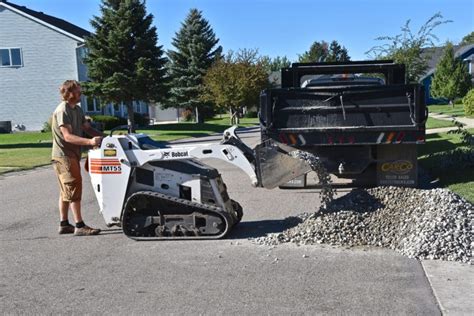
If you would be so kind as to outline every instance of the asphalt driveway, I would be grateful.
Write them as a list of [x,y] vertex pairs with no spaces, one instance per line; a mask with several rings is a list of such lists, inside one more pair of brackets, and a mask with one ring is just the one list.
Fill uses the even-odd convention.
[[[222,175],[231,197],[244,207],[244,218],[227,239],[211,241],[193,241],[137,242],[127,238],[116,228],[106,228],[97,206],[87,174],[84,174],[83,214],[87,224],[105,229],[101,236],[77,237],[57,234],[57,183],[52,168],[48,167],[0,177],[0,311],[5,314],[193,314],[354,314],[419,314],[436,315],[442,312],[463,312],[472,310],[471,302],[460,309],[455,300],[445,300],[433,286],[437,279],[444,287],[442,280],[449,277],[438,271],[428,279],[426,269],[418,260],[406,258],[390,250],[375,248],[344,249],[327,246],[300,246],[285,244],[274,247],[255,245],[249,238],[285,229],[282,218],[304,212],[317,210],[320,196],[316,190],[271,190],[251,188],[249,178],[237,168],[218,161],[209,161]],[[472,267],[449,262],[449,267],[440,270],[455,270],[466,276],[457,284],[465,284],[473,275]],[[252,146],[257,140],[255,130],[241,134],[244,141]],[[460,301],[467,301],[473,293],[464,291]],[[429,272],[440,268],[439,264]],[[472,291],[472,283],[466,289]],[[203,141],[213,141],[212,137]]]

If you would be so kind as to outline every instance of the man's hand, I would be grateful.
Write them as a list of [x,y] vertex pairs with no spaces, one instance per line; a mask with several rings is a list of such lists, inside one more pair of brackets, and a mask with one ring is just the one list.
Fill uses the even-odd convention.
[[95,147],[96,147],[100,146],[102,139],[102,137],[101,136],[97,136],[95,137],[94,137],[89,140],[90,142],[90,146]]

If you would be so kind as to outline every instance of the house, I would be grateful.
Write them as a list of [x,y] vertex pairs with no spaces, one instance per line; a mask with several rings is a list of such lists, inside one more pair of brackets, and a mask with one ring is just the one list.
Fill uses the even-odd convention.
[[[419,82],[424,85],[425,89],[425,96],[426,104],[432,104],[443,103],[447,100],[437,99],[433,98],[430,93],[430,89],[433,76],[437,65],[441,57],[443,56],[445,47],[434,47],[426,50],[426,54],[430,56],[428,60],[428,72],[420,78]],[[466,64],[468,72],[471,74],[471,79],[474,87],[474,43],[469,45],[456,45],[452,48],[454,48],[455,58],[462,60]]]
[[[27,130],[41,130],[44,124],[49,118],[56,105],[60,102],[59,87],[65,80],[72,79],[80,81],[88,81],[87,68],[83,61],[86,53],[85,38],[90,35],[88,31],[59,18],[18,5],[6,0],[0,0],[0,121],[11,121],[12,126],[23,124]],[[81,106],[87,114],[102,114],[120,116],[127,116],[126,108],[123,104],[101,106],[99,100],[83,96],[81,100]],[[155,121],[162,113],[172,116],[165,116],[166,120],[177,120],[176,110],[163,111],[157,108],[153,110]],[[151,106],[143,102],[134,102],[134,108],[136,112],[144,114],[150,113]]]

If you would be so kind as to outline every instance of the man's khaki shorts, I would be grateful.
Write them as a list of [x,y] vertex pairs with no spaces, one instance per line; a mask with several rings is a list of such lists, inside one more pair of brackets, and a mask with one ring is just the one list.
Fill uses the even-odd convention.
[[82,196],[82,180],[79,160],[75,158],[65,157],[56,157],[52,159],[54,169],[57,175],[60,188],[60,192],[62,201],[67,202],[71,202],[80,201]]

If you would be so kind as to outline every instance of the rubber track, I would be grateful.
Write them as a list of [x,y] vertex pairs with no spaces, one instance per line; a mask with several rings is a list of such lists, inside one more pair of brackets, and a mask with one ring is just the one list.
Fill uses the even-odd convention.
[[[233,222],[230,214],[229,214],[219,207],[198,203],[183,199],[174,197],[156,192],[150,191],[139,191],[132,194],[126,201],[123,213],[124,218],[130,201],[138,195],[142,195],[148,198],[165,200],[167,202],[178,203],[194,209],[190,212],[185,213],[190,213],[194,212],[206,214],[213,213],[223,218],[225,225],[225,230],[221,234],[215,235],[191,236],[171,236],[163,237],[155,236],[151,237],[145,236],[135,236],[127,235],[125,228],[126,223],[122,220],[122,229],[125,235],[130,238],[136,240],[181,240],[186,239],[190,240],[203,239],[216,239],[223,238],[229,231],[229,222]],[[166,215],[172,215],[171,213]]]

